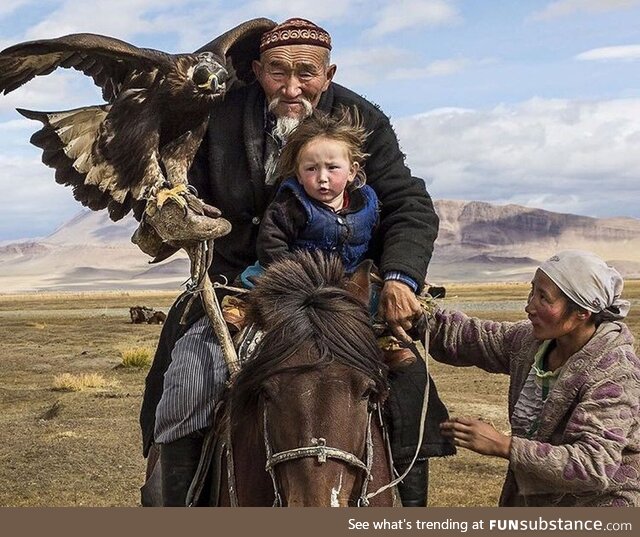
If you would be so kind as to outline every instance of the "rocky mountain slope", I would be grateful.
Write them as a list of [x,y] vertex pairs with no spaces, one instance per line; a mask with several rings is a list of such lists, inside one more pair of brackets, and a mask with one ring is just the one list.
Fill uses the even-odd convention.
[[[436,210],[441,220],[440,231],[428,277],[431,283],[463,282],[520,281],[529,279],[538,263],[561,249],[576,248],[592,250],[614,265],[627,277],[640,278],[640,220],[629,218],[603,219],[557,213],[514,205],[498,206],[486,203],[443,200],[436,202]],[[46,238],[0,245],[0,292],[84,290],[99,289],[179,289],[188,276],[188,259],[180,253],[159,265],[148,265],[149,258],[130,242],[130,237],[138,224],[131,218],[113,224],[103,212],[83,211]]]
[[439,235],[428,279],[435,281],[518,281],[530,278],[536,266],[557,251],[570,248],[590,250],[598,254],[617,268],[627,277],[640,277],[640,220],[629,218],[601,219],[575,215],[557,213],[514,205],[498,206],[482,202],[436,201],[436,210],[441,219]]
[[137,222],[132,217],[128,217],[117,223],[110,221],[107,213],[84,210],[45,238],[0,246],[0,292],[13,292],[46,290],[53,291],[73,291],[105,289],[179,289],[180,284],[185,281],[189,273],[187,256],[179,254],[159,265],[149,265],[150,258],[131,243],[130,238],[137,226]]

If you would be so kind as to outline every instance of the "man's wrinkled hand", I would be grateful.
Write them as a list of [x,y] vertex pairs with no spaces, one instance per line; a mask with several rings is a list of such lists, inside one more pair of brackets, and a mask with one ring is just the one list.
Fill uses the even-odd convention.
[[407,333],[418,319],[422,316],[422,308],[413,291],[409,286],[402,282],[394,280],[385,280],[379,300],[378,315],[385,320],[393,335],[401,341],[410,344],[412,340]]

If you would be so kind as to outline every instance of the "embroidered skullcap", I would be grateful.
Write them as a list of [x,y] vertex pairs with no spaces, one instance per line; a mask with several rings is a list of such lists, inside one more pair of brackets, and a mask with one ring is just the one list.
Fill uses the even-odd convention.
[[280,46],[293,45],[313,45],[323,47],[331,50],[331,38],[328,32],[310,21],[300,18],[291,18],[276,26],[271,30],[265,33],[261,36],[260,53],[272,48]]
[[620,298],[623,287],[623,279],[617,270],[607,265],[602,259],[590,252],[578,250],[566,250],[556,254],[543,263],[539,268],[574,302],[590,312],[602,314],[603,320],[619,320],[625,318],[630,308],[630,302]]

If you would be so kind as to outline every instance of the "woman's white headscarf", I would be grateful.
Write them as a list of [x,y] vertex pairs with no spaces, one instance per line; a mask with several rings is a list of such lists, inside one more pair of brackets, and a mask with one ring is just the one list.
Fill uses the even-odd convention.
[[600,313],[603,320],[620,320],[627,316],[630,306],[630,302],[620,298],[623,287],[623,279],[617,270],[607,265],[602,259],[590,252],[578,250],[566,250],[556,254],[543,263],[539,268],[543,272],[574,302],[583,308],[593,313]]

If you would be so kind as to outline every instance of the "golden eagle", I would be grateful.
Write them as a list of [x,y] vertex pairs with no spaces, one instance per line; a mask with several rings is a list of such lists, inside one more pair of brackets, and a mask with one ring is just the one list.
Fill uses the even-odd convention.
[[56,170],[56,182],[72,187],[76,199],[93,210],[108,209],[111,218],[117,221],[132,210],[137,219],[141,219],[147,200],[154,199],[159,207],[170,197],[184,207],[188,201],[200,213],[215,215],[215,210],[194,201],[187,189],[187,173],[206,130],[212,100],[222,98],[229,87],[236,82],[247,83],[252,80],[251,60],[258,57],[260,36],[276,25],[272,20],[261,18],[244,22],[191,54],[169,54],[156,50],[137,47],[115,38],[85,33],[16,44],[0,52],[0,92],[7,93],[23,85],[36,76],[49,74],[59,67],[76,69],[91,77],[100,88],[107,104],[54,112],[39,112],[17,109],[23,116],[43,122],[44,127],[30,138],[32,143],[43,150],[42,162]]
[[16,44],[0,52],[0,93],[7,93],[23,85],[36,76],[49,74],[59,67],[76,69],[91,77],[101,89],[106,104],[56,112],[18,111],[25,116],[42,122],[45,126],[31,137],[31,142],[43,150],[43,162],[56,170],[56,182],[71,186],[76,199],[93,210],[108,209],[111,219],[118,220],[133,210],[134,216],[142,221],[132,240],[145,252],[160,260],[184,247],[191,260],[191,291],[201,293],[206,310],[223,347],[223,351],[232,371],[236,370],[234,350],[207,273],[212,259],[213,240],[228,233],[232,227],[214,207],[204,204],[188,187],[187,174],[206,130],[212,101],[221,98],[233,84],[252,82],[251,61],[259,56],[260,36],[275,26],[275,22],[260,17],[240,24],[191,54],[169,54],[156,50],[136,47],[118,39],[86,33]]

